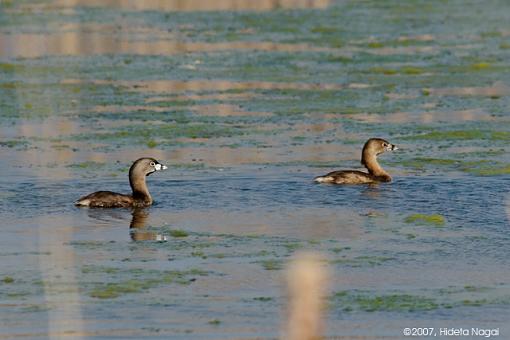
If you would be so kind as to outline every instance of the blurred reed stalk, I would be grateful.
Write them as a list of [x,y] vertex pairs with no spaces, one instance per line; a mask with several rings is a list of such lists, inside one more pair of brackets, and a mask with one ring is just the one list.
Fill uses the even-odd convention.
[[287,322],[282,339],[289,340],[304,340],[321,339],[324,326],[323,317],[323,312],[325,308],[325,302],[324,298],[328,290],[328,284],[329,274],[323,258],[318,254],[307,252],[300,252],[295,255],[288,265],[287,272],[288,305],[286,310]]

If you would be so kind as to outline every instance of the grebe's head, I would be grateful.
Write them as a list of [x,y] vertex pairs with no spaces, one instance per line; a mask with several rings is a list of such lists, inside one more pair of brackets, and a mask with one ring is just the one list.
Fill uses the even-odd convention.
[[134,162],[129,171],[130,177],[133,176],[141,177],[147,176],[157,171],[163,170],[167,169],[167,166],[163,165],[153,158],[140,158]]
[[399,150],[398,149],[398,147],[393,144],[392,144],[386,140],[379,138],[370,138],[365,144],[363,148],[363,155],[378,155],[387,151]]

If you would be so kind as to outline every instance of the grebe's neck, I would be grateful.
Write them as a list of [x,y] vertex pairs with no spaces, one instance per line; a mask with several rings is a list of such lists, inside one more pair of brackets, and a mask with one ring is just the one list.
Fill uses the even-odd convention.
[[365,166],[370,174],[378,178],[380,181],[389,182],[392,180],[391,176],[381,167],[377,160],[377,159],[376,155],[368,153],[364,151],[362,157],[361,164]]
[[137,201],[142,201],[146,204],[150,205],[153,201],[146,184],[146,180],[145,175],[141,176],[137,176],[136,174],[130,173],[129,179],[133,198]]

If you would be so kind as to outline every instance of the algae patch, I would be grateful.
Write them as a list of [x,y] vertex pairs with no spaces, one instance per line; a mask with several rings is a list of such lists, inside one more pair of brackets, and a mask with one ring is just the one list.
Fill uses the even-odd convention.
[[13,278],[9,276],[5,276],[2,280],[3,283],[6,284],[10,284],[14,282],[14,279]]
[[183,230],[175,229],[169,231],[170,236],[177,238],[189,237],[189,233]]
[[479,71],[489,69],[493,67],[494,66],[490,63],[486,62],[477,62],[479,63],[474,63],[468,66],[468,70],[469,69],[476,71]]
[[[456,155],[459,159],[422,158],[415,158],[395,163],[403,167],[418,170],[430,169],[437,170],[438,167],[446,168],[459,171],[478,176],[494,176],[510,174],[510,164],[502,162],[484,159],[478,160],[470,160],[460,159],[460,157],[465,157],[470,155]],[[479,157],[494,156],[489,151],[487,154],[479,155]]]
[[330,250],[331,251],[336,254],[337,254],[344,251],[349,250],[352,248],[350,247],[335,247],[328,250]]
[[147,289],[157,284],[153,280],[149,280],[145,282],[137,280],[130,280],[125,282],[119,283],[112,283],[101,286],[94,289],[89,293],[89,296],[95,298],[106,299],[115,298],[121,295],[129,293],[135,293],[139,292],[143,289]]
[[76,163],[75,163],[67,165],[68,168],[79,169],[95,169],[106,166],[106,165],[107,164],[98,162],[92,161],[84,161],[86,162]]
[[81,271],[85,274],[90,273],[104,273],[111,274],[118,273],[120,269],[113,267],[100,266],[92,265],[87,265],[82,267]]
[[506,165],[504,166],[494,166],[479,168],[469,169],[468,173],[469,172],[476,175],[485,176],[493,176],[506,175],[510,174],[510,165]]
[[344,257],[330,261],[331,264],[338,264],[351,267],[367,267],[379,266],[389,261],[394,260],[394,257],[376,256],[359,256],[351,258],[344,256]]
[[381,67],[373,67],[368,70],[368,73],[376,74],[389,75],[398,75],[396,74],[405,75],[420,75],[426,72],[423,68],[408,66],[406,66],[401,68],[397,69]]
[[157,142],[153,140],[149,140],[146,144],[148,148],[154,148],[158,146],[158,143]]
[[412,214],[405,218],[405,222],[410,224],[431,225],[438,227],[443,227],[446,221],[445,219],[442,215],[436,214],[428,215],[424,214],[419,213],[415,214]]
[[428,158],[414,158],[410,160],[403,161],[399,164],[407,168],[422,169],[426,166],[432,165],[437,166],[451,166],[456,165],[460,163],[461,162],[456,160],[450,159]]
[[404,136],[403,139],[410,140],[436,140],[440,141],[445,140],[486,140],[499,141],[497,140],[505,141],[510,140],[510,132],[506,131],[495,131],[473,130],[454,130],[450,131],[435,131],[423,134],[417,135],[408,136]]
[[29,142],[25,140],[3,140],[5,141],[0,141],[0,147],[15,148],[26,148],[29,144]]
[[31,305],[29,305],[22,308],[22,312],[26,313],[30,313],[45,312],[49,311],[51,308],[46,305],[42,304],[37,305],[35,304]]
[[284,264],[282,260],[272,259],[267,259],[269,260],[264,260],[260,261],[260,263],[265,270],[280,270],[282,269]]
[[510,297],[506,294],[494,294],[495,290],[487,287],[463,286],[465,287],[449,286],[449,287],[437,289],[422,289],[409,292],[391,291],[384,292],[381,294],[373,291],[361,290],[348,290],[340,291],[329,297],[333,307],[338,308],[345,312],[357,311],[372,312],[398,312],[402,313],[419,312],[423,312],[440,309],[447,309],[469,307],[477,307],[489,305],[498,306],[506,306],[510,301]]
[[366,292],[356,291],[352,292],[348,291],[343,291],[336,293],[333,297],[333,301],[345,311],[359,310],[367,312],[403,312],[426,311],[438,309],[440,305],[435,299],[423,296],[406,294],[391,294],[387,295],[373,296]]
[[10,73],[22,70],[25,67],[22,65],[20,65],[8,63],[0,63],[0,72]]
[[138,293],[162,285],[174,284],[187,285],[196,280],[192,276],[205,276],[209,274],[204,271],[194,269],[186,271],[166,271],[162,272],[156,271],[149,271],[140,269],[128,271],[127,273],[137,277],[132,279],[116,282],[112,282],[104,284],[96,285],[88,294],[90,297],[102,299],[109,299],[116,298],[122,295],[133,293]]
[[255,301],[268,302],[273,300],[273,298],[272,297],[268,297],[262,296],[260,297],[256,297],[252,299]]
[[226,137],[241,136],[253,132],[242,126],[234,125],[207,124],[201,123],[189,124],[170,123],[159,125],[139,125],[119,128],[111,132],[100,132],[96,133],[75,135],[73,139],[80,140],[99,140],[104,141],[127,140],[132,139],[139,140],[143,140],[148,147],[155,147],[157,144],[153,138],[165,140],[174,140],[180,137],[194,139],[209,139]]

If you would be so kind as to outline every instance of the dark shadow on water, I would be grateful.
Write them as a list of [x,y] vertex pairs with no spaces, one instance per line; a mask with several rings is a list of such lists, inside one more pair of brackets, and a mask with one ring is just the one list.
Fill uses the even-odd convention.
[[101,224],[111,224],[112,221],[118,222],[122,222],[126,220],[126,217],[128,210],[124,209],[114,209],[92,208],[86,208],[88,217],[97,221]]

